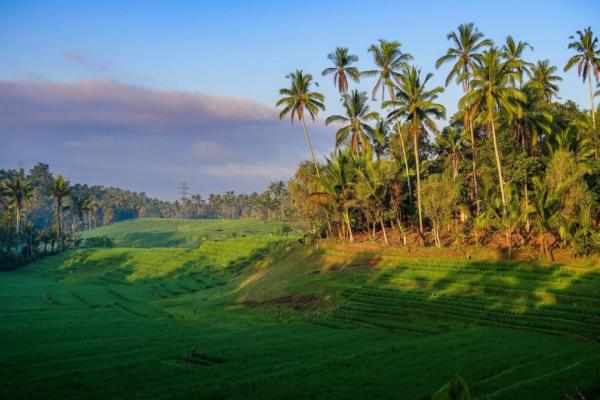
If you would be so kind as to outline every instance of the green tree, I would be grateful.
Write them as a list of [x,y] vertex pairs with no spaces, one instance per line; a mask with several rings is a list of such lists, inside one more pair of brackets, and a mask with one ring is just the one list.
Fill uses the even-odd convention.
[[349,140],[349,147],[355,156],[364,152],[369,145],[368,136],[372,131],[372,129],[367,122],[379,119],[379,113],[370,110],[366,93],[354,90],[349,94],[343,94],[343,105],[345,112],[345,116],[339,115],[332,115],[326,119],[326,126],[335,123],[340,123],[344,124],[336,133],[336,148]]
[[384,119],[378,119],[369,134],[372,147],[377,159],[381,159],[387,152],[389,148],[390,144],[390,139],[388,126],[388,122]]
[[530,82],[542,90],[545,101],[550,102],[552,98],[558,95],[559,89],[557,82],[563,81],[561,77],[555,74],[558,67],[550,65],[549,60],[545,59],[537,62],[536,64],[532,65],[529,71],[530,78]]
[[[474,71],[481,56],[481,51],[486,47],[492,46],[492,41],[485,38],[483,34],[475,27],[473,23],[468,23],[459,25],[457,32],[452,32],[447,35],[447,39],[451,41],[453,46],[448,49],[446,54],[436,61],[436,68],[440,68],[444,63],[453,63],[452,67],[446,79],[445,85],[448,86],[452,79],[455,79],[457,84],[461,84],[465,93],[470,90],[470,81]],[[472,175],[474,199],[479,211],[477,176],[476,167],[476,144],[471,110],[463,110],[465,117],[465,124],[469,129],[471,143],[472,165]]]
[[343,219],[348,235],[350,242],[354,241],[349,212],[350,208],[354,207],[355,203],[353,196],[354,174],[355,176],[354,163],[353,158],[349,152],[339,150],[336,156],[327,161],[323,175],[319,178],[320,186],[319,191],[312,192],[307,196],[307,200],[319,203],[332,203],[336,210]]
[[64,203],[65,199],[69,196],[71,190],[69,181],[65,179],[60,174],[50,188],[51,198],[56,202],[56,224],[57,242],[59,249],[62,248],[63,242],[62,219],[62,214],[64,207]]
[[423,206],[425,214],[431,222],[434,241],[437,247],[441,247],[440,233],[443,226],[448,224],[456,207],[460,195],[458,187],[455,182],[446,175],[440,174],[431,174],[423,183]]
[[325,76],[333,73],[334,84],[342,94],[348,92],[348,76],[356,82],[359,82],[360,74],[357,68],[351,65],[358,62],[358,57],[349,53],[348,48],[342,47],[338,47],[334,52],[328,54],[327,58],[334,63],[334,67],[330,67],[323,70],[322,75]]
[[521,85],[525,73],[529,73],[531,64],[523,60],[523,54],[527,48],[533,51],[533,47],[529,45],[529,43],[525,41],[517,41],[510,35],[506,37],[504,45],[502,47],[501,51],[507,62],[516,73],[516,77],[511,77],[511,82],[514,87],[517,82]]
[[522,88],[524,98],[519,103],[519,108],[517,113],[509,114],[508,118],[513,124],[513,131],[515,139],[520,143],[523,151],[530,153],[532,149],[536,147],[543,138],[551,133],[551,126],[553,118],[549,105],[544,99],[543,91],[537,86],[529,83]]
[[444,155],[446,163],[452,171],[453,180],[456,181],[459,174],[460,163],[463,158],[463,136],[460,130],[451,126],[442,130],[441,134],[436,136],[437,146],[440,153]]
[[280,89],[279,93],[282,97],[276,104],[277,107],[283,107],[278,117],[282,119],[289,115],[292,125],[296,118],[302,123],[307,144],[312,156],[313,162],[318,175],[320,174],[318,165],[306,126],[305,114],[308,113],[313,121],[320,110],[325,110],[324,101],[324,96],[320,93],[311,91],[311,86],[313,78],[311,74],[304,74],[302,70],[299,70],[286,76],[291,81],[290,87]]
[[432,89],[427,89],[427,84],[433,75],[428,73],[422,80],[420,70],[413,67],[406,67],[400,76],[398,90],[396,94],[396,100],[390,100],[393,110],[388,116],[388,119],[396,121],[402,119],[409,123],[413,138],[413,147],[414,153],[417,184],[417,197],[419,224],[419,232],[423,234],[422,212],[420,186],[420,166],[419,143],[420,135],[429,129],[435,133],[440,133],[433,118],[441,119],[445,117],[446,111],[443,105],[435,102],[439,94],[443,92],[443,88],[438,86]]
[[[374,100],[378,91],[381,88],[381,98],[382,106],[385,101],[386,90],[389,95],[391,100],[395,100],[395,87],[394,82],[398,80],[402,70],[413,57],[409,54],[401,51],[401,43],[398,41],[388,41],[380,39],[378,44],[371,45],[368,50],[372,55],[377,69],[364,71],[360,74],[369,77],[376,77],[377,80],[372,92],[372,97]],[[401,127],[400,122],[396,121],[396,129],[402,152],[409,195],[412,199],[412,193],[408,161],[405,143]]]
[[376,218],[380,224],[385,244],[389,244],[384,221],[384,217],[386,210],[386,202],[388,198],[390,184],[389,180],[391,164],[387,161],[377,160],[373,161],[370,153],[368,157],[364,157],[362,168],[357,168],[356,173],[358,178],[355,189],[356,195],[358,199],[375,208],[375,212]]
[[514,184],[506,184],[506,205],[502,204],[501,199],[494,198],[488,208],[487,211],[491,224],[495,226],[504,233],[506,240],[506,244],[508,251],[508,259],[511,259],[512,253],[513,234],[524,225],[532,209],[527,203],[522,204],[518,196],[517,190]]
[[511,66],[509,62],[503,60],[502,54],[494,47],[483,53],[474,72],[470,90],[459,100],[459,107],[463,109],[473,109],[479,111],[481,121],[486,123],[492,136],[502,204],[506,205],[506,200],[503,175],[497,140],[495,123],[498,113],[502,110],[512,113],[517,113],[519,106],[518,101],[526,101],[525,95],[519,90],[512,86],[512,82],[518,79],[518,75]]
[[538,242],[546,257],[554,261],[554,258],[549,240],[549,236],[554,229],[563,225],[561,210],[561,197],[566,187],[560,185],[553,189],[538,177],[533,177],[533,184],[532,209],[532,214],[534,225],[538,234]]
[[12,177],[4,183],[4,191],[9,200],[9,206],[15,209],[16,233],[20,234],[20,223],[23,211],[31,202],[33,194],[33,189],[29,181],[24,176],[22,170],[20,173]]
[[[567,48],[575,50],[576,54],[569,59],[564,68],[565,73],[577,64],[578,75],[581,76],[584,83],[588,79],[590,101],[591,107],[592,123],[595,135],[596,126],[595,117],[594,97],[592,87],[592,79],[591,75],[593,75],[598,83],[600,72],[600,46],[598,46],[598,38],[594,36],[590,26],[582,31],[578,30],[576,33],[577,37],[573,36],[569,36],[572,41]],[[597,159],[597,149],[595,149]]]

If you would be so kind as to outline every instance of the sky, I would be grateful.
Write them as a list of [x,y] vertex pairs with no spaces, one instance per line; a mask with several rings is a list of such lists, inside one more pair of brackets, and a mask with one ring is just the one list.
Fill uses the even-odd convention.
[[[486,35],[500,45],[508,33],[534,47],[525,56],[531,60],[547,59],[562,72],[561,96],[588,108],[587,90],[574,70],[564,74],[561,70],[571,53],[567,46],[574,31],[590,26],[600,35],[600,1],[430,1],[426,2],[402,1],[206,1],[0,1],[0,168],[30,167],[38,161],[48,163],[55,174],[62,174],[73,182],[117,186],[169,200],[176,198],[180,182],[187,182],[193,193],[207,194],[233,190],[237,192],[263,191],[269,181],[291,178],[299,161],[310,158],[300,125],[279,120],[275,106],[279,88],[288,85],[284,76],[298,68],[313,74],[326,98],[327,111],[308,127],[320,159],[333,149],[335,128],[323,125],[325,116],[342,111],[331,77],[321,77],[321,71],[328,66],[327,54],[339,46],[347,47],[359,57],[359,70],[373,67],[367,48],[379,39],[399,40],[423,72],[434,72],[433,85],[443,85],[449,66],[435,70],[434,63],[448,48],[447,34],[463,22],[473,22]],[[462,91],[452,84],[438,99],[453,113]],[[375,81],[365,78],[357,87],[370,93]]]

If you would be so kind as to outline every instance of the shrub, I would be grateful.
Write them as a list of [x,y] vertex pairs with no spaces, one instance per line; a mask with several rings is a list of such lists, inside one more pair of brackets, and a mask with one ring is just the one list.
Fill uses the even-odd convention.
[[95,237],[91,237],[85,240],[85,247],[89,247],[110,248],[115,247],[116,245],[113,239],[107,236],[99,236]]

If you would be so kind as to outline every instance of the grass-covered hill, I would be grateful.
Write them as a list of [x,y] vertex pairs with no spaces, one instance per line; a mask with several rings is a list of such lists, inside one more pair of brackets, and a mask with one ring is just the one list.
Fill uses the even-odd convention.
[[[562,399],[579,391],[590,399],[598,395],[600,378],[600,269],[594,266],[559,264],[513,263],[417,258],[398,249],[331,243],[303,245],[295,238],[278,235],[279,225],[244,221],[174,221],[138,220],[99,229],[92,234],[110,235],[124,247],[77,250],[40,260],[24,268],[0,274],[0,398],[182,398],[223,399],[380,398],[427,399],[456,373],[466,378],[476,399]],[[147,244],[135,233],[153,232]],[[159,247],[161,235],[170,247]],[[245,235],[222,233],[228,229]],[[183,232],[193,232],[191,241]]]

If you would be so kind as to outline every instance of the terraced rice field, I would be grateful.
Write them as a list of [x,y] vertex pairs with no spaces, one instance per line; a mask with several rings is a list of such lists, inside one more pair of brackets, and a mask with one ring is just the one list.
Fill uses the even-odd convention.
[[[382,398],[427,399],[456,373],[464,377],[477,399],[562,399],[579,391],[590,399],[597,398],[600,387],[600,270],[595,266],[558,264],[419,259],[394,248],[371,249],[332,243],[304,246],[295,239],[277,235],[277,224],[259,233],[201,238],[195,247],[187,239],[170,247],[143,246],[78,250],[40,260],[22,269],[0,274],[0,398],[15,399],[79,398],[326,399]],[[142,232],[149,222],[142,220],[98,230],[128,244],[138,222]],[[181,231],[171,220],[166,224],[170,237]],[[259,225],[234,228],[251,232]]]

